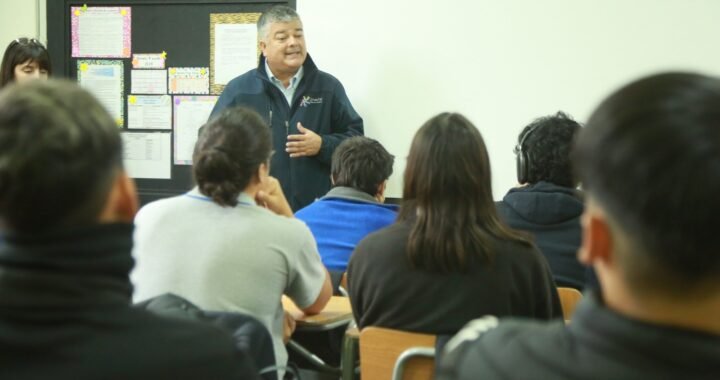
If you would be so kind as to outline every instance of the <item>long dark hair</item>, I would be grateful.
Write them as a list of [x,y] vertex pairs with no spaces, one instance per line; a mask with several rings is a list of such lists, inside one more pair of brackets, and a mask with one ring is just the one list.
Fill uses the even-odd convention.
[[527,238],[512,230],[501,222],[497,214],[492,196],[490,164],[485,144],[479,132],[469,120],[457,113],[442,113],[428,120],[414,136],[408,158],[404,178],[403,202],[398,219],[412,224],[407,246],[407,255],[413,267],[433,272],[464,272],[469,262],[478,259],[488,261],[492,259],[495,239],[510,240],[527,245],[531,244]]
[[40,69],[46,70],[49,77],[52,73],[50,57],[47,50],[43,44],[36,39],[18,38],[9,44],[5,51],[0,69],[0,88],[15,80],[14,70],[16,66],[28,61],[37,62]]
[[204,126],[194,150],[193,159],[193,174],[201,193],[211,198],[216,203],[222,206],[235,206],[237,202],[237,197],[251,182],[261,164],[269,162],[272,149],[270,130],[261,117],[253,110],[242,107],[235,107],[227,109]]

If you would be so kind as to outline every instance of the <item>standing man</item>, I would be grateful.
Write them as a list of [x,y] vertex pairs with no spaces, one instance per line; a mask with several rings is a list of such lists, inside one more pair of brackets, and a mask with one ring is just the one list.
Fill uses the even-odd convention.
[[257,23],[259,43],[262,54],[257,68],[249,71],[230,81],[221,95],[212,113],[211,118],[227,107],[241,105],[251,107],[265,117],[272,130],[274,154],[271,161],[271,175],[279,180],[293,210],[298,210],[324,194],[330,189],[330,161],[335,148],[346,138],[363,134],[363,121],[352,106],[341,83],[331,75],[319,70],[306,51],[302,21],[294,10],[285,6],[275,6],[263,14]]

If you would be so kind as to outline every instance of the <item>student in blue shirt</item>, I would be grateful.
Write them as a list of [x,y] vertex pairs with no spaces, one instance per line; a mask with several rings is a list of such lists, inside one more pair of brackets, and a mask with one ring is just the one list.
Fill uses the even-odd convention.
[[323,263],[331,271],[344,272],[351,254],[358,242],[368,234],[391,224],[395,221],[398,209],[396,205],[384,204],[384,195],[388,178],[392,175],[394,158],[378,141],[364,137],[352,137],[339,145],[332,157],[331,176],[333,187],[324,197],[297,212],[295,217],[306,222],[315,237]]

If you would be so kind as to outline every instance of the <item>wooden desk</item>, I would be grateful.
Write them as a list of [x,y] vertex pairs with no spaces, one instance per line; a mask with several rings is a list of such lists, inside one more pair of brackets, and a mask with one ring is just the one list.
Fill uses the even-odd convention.
[[350,298],[338,296],[332,296],[325,308],[318,314],[314,315],[306,315],[287,297],[283,295],[282,300],[283,307],[287,311],[296,319],[297,325],[297,329],[303,331],[322,331],[331,330],[347,324],[351,322],[353,317],[349,299]]

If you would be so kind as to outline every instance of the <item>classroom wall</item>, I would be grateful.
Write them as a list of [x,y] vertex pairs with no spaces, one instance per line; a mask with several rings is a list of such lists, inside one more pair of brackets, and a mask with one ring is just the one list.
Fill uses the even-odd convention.
[[[44,44],[46,41],[45,0],[0,0],[0,55],[11,41],[19,37],[39,38]],[[37,21],[40,16],[40,22]]]
[[494,197],[498,200],[515,182],[515,157],[512,151],[521,128],[535,117],[563,109],[583,122],[602,98],[618,86],[633,78],[662,70],[696,70],[718,74],[720,69],[720,52],[718,48],[720,0],[506,0],[502,1],[480,0],[298,0],[298,9],[304,21],[309,52],[321,69],[330,72],[342,81],[352,101],[365,120],[366,134],[379,140],[396,156],[395,172],[388,187],[389,196],[400,196],[402,192],[402,173],[412,137],[421,124],[434,114],[444,111],[460,111],[474,122],[486,140],[492,161]]
[[[298,9],[304,21],[309,51],[322,70],[330,72],[341,80],[356,108],[365,119],[367,135],[380,140],[396,157],[395,173],[389,183],[388,196],[399,197],[402,191],[402,173],[412,137],[419,126],[434,114],[445,111],[460,111],[474,122],[485,138],[491,156],[494,195],[497,200],[515,183],[515,158],[512,152],[520,129],[535,117],[564,109],[582,122],[602,98],[619,85],[639,76],[663,70],[696,70],[720,75],[720,49],[716,49],[720,26],[716,19],[720,12],[720,0],[506,0],[502,1],[480,0],[297,0]],[[45,0],[0,0],[0,46],[21,35],[41,38],[46,42]]]

